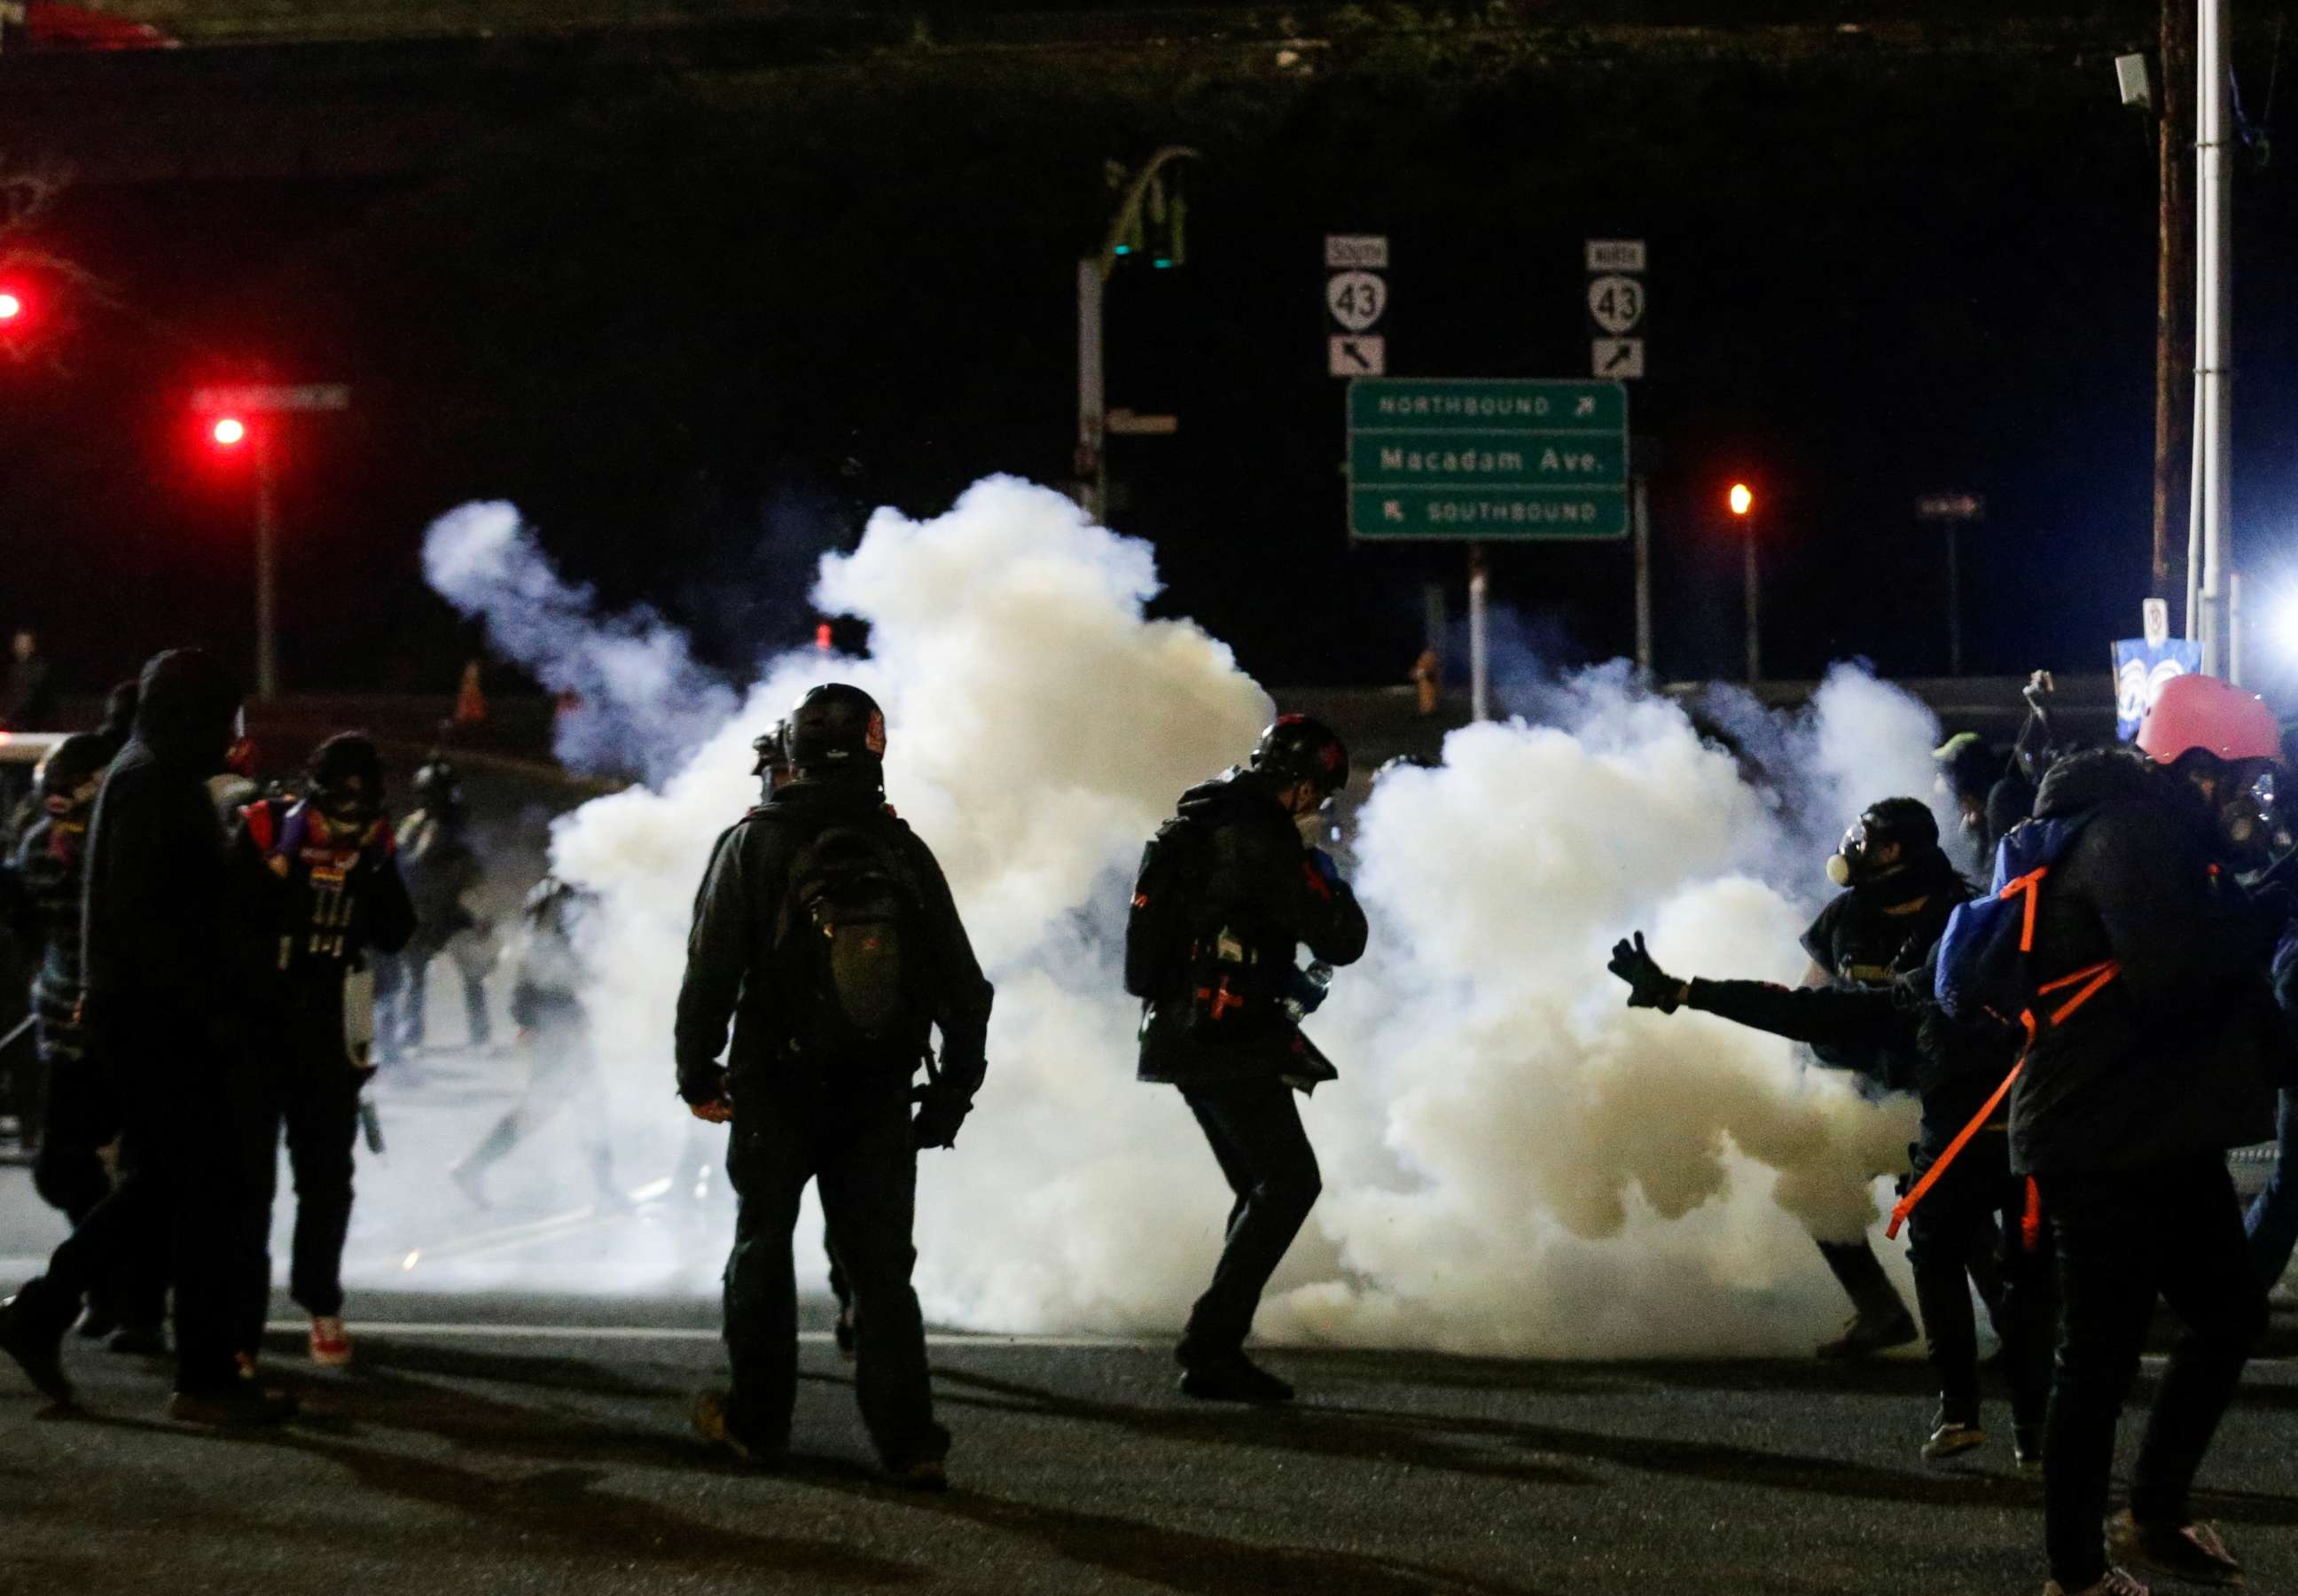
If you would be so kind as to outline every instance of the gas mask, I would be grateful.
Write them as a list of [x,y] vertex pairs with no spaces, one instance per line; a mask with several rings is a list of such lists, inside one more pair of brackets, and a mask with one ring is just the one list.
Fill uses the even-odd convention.
[[2276,774],[2271,765],[2234,766],[2222,780],[2222,801],[2217,802],[2217,819],[2221,839],[2229,853],[2228,862],[2240,873],[2264,869],[2292,846],[2287,823],[2277,809]]
[[380,811],[376,795],[364,778],[353,774],[320,787],[311,794],[310,801],[335,832],[356,836],[363,832],[378,817]]

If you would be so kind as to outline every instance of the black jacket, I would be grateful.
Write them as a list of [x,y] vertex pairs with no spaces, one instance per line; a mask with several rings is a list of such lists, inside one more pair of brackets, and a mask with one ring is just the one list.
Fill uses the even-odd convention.
[[15,865],[24,895],[24,921],[16,928],[27,947],[42,950],[32,986],[33,1003],[44,1032],[73,1026],[82,991],[81,959],[82,918],[87,828],[83,822],[45,815],[24,836]]
[[[1805,933],[1801,945],[1836,991],[1891,988],[1911,972],[1924,969],[1951,914],[1973,890],[1942,853],[1935,851],[1909,870],[1865,889],[1846,889],[1830,902]],[[1853,1038],[1799,1038],[1812,1043],[1823,1063],[1851,1071],[1887,1091],[1920,1091],[1923,1067],[1916,1045],[1917,1004],[1903,1026],[1886,1028]]]
[[1243,1005],[1211,1025],[1200,1023],[1191,989],[1198,972],[1176,968],[1162,990],[1146,1000],[1140,1034],[1138,1079],[1186,1086],[1285,1074],[1295,1068],[1289,1049],[1298,1032],[1279,1002],[1302,946],[1328,964],[1345,965],[1361,957],[1368,941],[1368,922],[1350,888],[1321,872],[1270,782],[1250,770],[1240,770],[1188,790],[1179,802],[1178,815],[1203,827],[1202,877],[1191,897],[1192,930],[1208,939],[1226,928],[1250,954],[1261,976],[1258,988],[1242,992]]
[[136,1010],[183,1015],[238,1013],[244,1003],[239,939],[228,920],[226,839],[205,784],[228,746],[238,694],[211,659],[194,650],[175,650],[155,657],[143,673],[134,735],[110,768],[96,800],[87,844],[83,972],[91,1016]]
[[2045,1024],[2013,1097],[2013,1160],[2022,1174],[2130,1169],[2270,1137],[2274,1094],[2290,1043],[2278,1021],[2266,974],[2280,926],[2217,864],[2215,820],[2183,779],[2119,750],[2075,756],[2054,765],[2038,793],[2037,817],[2083,820],[2080,832],[2042,883],[2032,958],[2037,986],[2112,958],[2121,973],[2062,1024]]
[[924,954],[917,971],[922,1009],[913,1042],[904,1046],[904,1079],[924,1054],[929,1022],[941,1032],[940,1073],[946,1085],[968,1096],[978,1089],[985,1071],[986,1034],[994,990],[978,964],[942,871],[928,847],[886,808],[874,785],[864,781],[802,780],[782,788],[720,838],[698,896],[675,1021],[675,1058],[682,1082],[707,1079],[723,1050],[737,1091],[746,1075],[773,1069],[793,1046],[805,1018],[785,978],[793,973],[787,954],[777,968],[775,942],[793,862],[815,836],[831,824],[879,829],[908,869],[922,922]]
[[340,982],[348,968],[366,965],[369,951],[393,955],[406,947],[416,927],[416,913],[395,859],[395,848],[387,827],[366,840],[347,838],[343,846],[324,834],[324,824],[310,804],[265,798],[243,809],[235,839],[235,878],[252,881],[250,927],[258,942],[252,962],[266,968],[276,980]]

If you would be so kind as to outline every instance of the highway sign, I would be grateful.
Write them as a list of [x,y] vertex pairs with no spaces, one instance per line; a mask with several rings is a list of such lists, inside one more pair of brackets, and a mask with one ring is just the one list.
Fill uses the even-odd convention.
[[192,391],[191,408],[203,414],[229,411],[260,413],[288,411],[341,411],[350,407],[350,388],[341,385],[253,385],[203,387]]
[[1641,273],[1646,270],[1646,252],[1644,241],[1639,240],[1602,240],[1590,239],[1585,244],[1586,269],[1591,274],[1616,272]]
[[1630,332],[1642,318],[1644,308],[1643,287],[1634,277],[1611,273],[1593,278],[1589,285],[1587,301],[1591,317],[1606,334],[1621,335]]
[[1644,376],[1643,340],[1640,337],[1599,338],[1591,342],[1591,369],[1600,376],[1611,379],[1640,378]]
[[1362,269],[1385,270],[1389,268],[1389,242],[1386,236],[1358,236],[1327,235],[1325,243],[1325,266],[1331,270]]
[[1492,541],[1621,538],[1628,533],[1627,392],[1616,381],[1360,378],[1349,391],[1351,534],[1366,539],[1462,539]]
[[1331,376],[1345,377],[1383,376],[1385,368],[1385,336],[1378,335],[1334,335],[1328,336],[1328,371]]
[[1372,271],[1354,270],[1335,274],[1327,281],[1327,305],[1335,323],[1350,333],[1363,333],[1377,323],[1386,305],[1387,293],[1384,280]]

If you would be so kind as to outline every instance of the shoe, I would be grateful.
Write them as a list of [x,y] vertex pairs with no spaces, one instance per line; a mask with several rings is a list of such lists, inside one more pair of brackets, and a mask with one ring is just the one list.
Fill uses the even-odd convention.
[[57,1403],[70,1404],[74,1392],[61,1366],[62,1343],[71,1320],[43,1322],[43,1302],[37,1280],[0,1305],[0,1350],[14,1360],[37,1389]]
[[251,1427],[285,1423],[298,1412],[297,1401],[290,1393],[246,1383],[211,1392],[175,1392],[166,1409],[167,1418],[175,1422],[216,1428]]
[[107,1344],[111,1352],[127,1356],[165,1357],[170,1350],[164,1331],[158,1325],[125,1325],[113,1334]]
[[850,1361],[857,1358],[853,1303],[849,1302],[841,1302],[833,1331],[835,1345],[841,1358]]
[[2120,1567],[2111,1567],[2100,1579],[2076,1591],[2069,1591],[2055,1580],[2046,1582],[2043,1596],[2151,1596],[2151,1589]]
[[690,1426],[698,1436],[715,1445],[723,1447],[746,1462],[771,1467],[780,1463],[786,1449],[780,1445],[766,1445],[746,1435],[732,1418],[728,1393],[707,1388],[692,1398],[689,1412]]
[[351,1346],[343,1319],[339,1316],[313,1315],[310,1335],[310,1355],[313,1363],[323,1368],[340,1369],[348,1367],[352,1360]]
[[459,1165],[451,1170],[451,1179],[474,1206],[482,1211],[488,1211],[492,1206],[484,1194],[483,1175],[480,1170]]
[[949,1488],[944,1460],[937,1459],[917,1460],[904,1466],[888,1468],[887,1477],[889,1483],[904,1489],[930,1493],[944,1493]]
[[2111,1555],[2153,1573],[2195,1584],[2227,1586],[2243,1584],[2243,1570],[2213,1528],[2198,1521],[2181,1526],[2137,1521],[2128,1508],[2107,1520],[2107,1540]]
[[91,1298],[77,1326],[77,1333],[81,1338],[92,1341],[104,1341],[120,1328],[120,1320],[109,1307]]
[[1853,1317],[1839,1337],[1817,1348],[1814,1355],[1826,1361],[1856,1359],[1914,1342],[1919,1338],[1918,1326],[1903,1306],[1888,1315],[1876,1315],[1864,1311]]
[[1182,1393],[1194,1399],[1255,1403],[1280,1403],[1292,1401],[1295,1393],[1292,1385],[1255,1365],[1240,1351],[1225,1356],[1197,1362],[1185,1361],[1178,1386]]
[[2014,1426],[2013,1436],[2014,1462],[2019,1471],[2028,1476],[2039,1476],[2044,1473],[2044,1432],[2041,1425],[2025,1425]]
[[1921,1450],[1921,1456],[1926,1460],[1935,1462],[1944,1461],[1984,1444],[1987,1439],[1986,1432],[1975,1423],[1969,1425],[1941,1420],[1936,1424],[1928,1440]]

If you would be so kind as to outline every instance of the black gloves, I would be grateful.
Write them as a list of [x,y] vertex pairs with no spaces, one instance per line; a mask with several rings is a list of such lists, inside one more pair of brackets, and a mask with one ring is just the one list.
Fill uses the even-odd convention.
[[959,1130],[972,1106],[971,1097],[948,1084],[936,1080],[921,1088],[914,1095],[919,1107],[913,1121],[916,1146],[921,1149],[953,1147]]
[[726,1101],[728,1097],[727,1070],[715,1063],[698,1066],[680,1066],[677,1088],[680,1096],[691,1107],[701,1107]]
[[1608,967],[1610,972],[1631,987],[1627,1005],[1633,1008],[1655,1008],[1670,1014],[1684,1001],[1689,983],[1680,980],[1663,971],[1646,951],[1643,934],[1639,930],[1631,939],[1623,939],[1615,946]]

